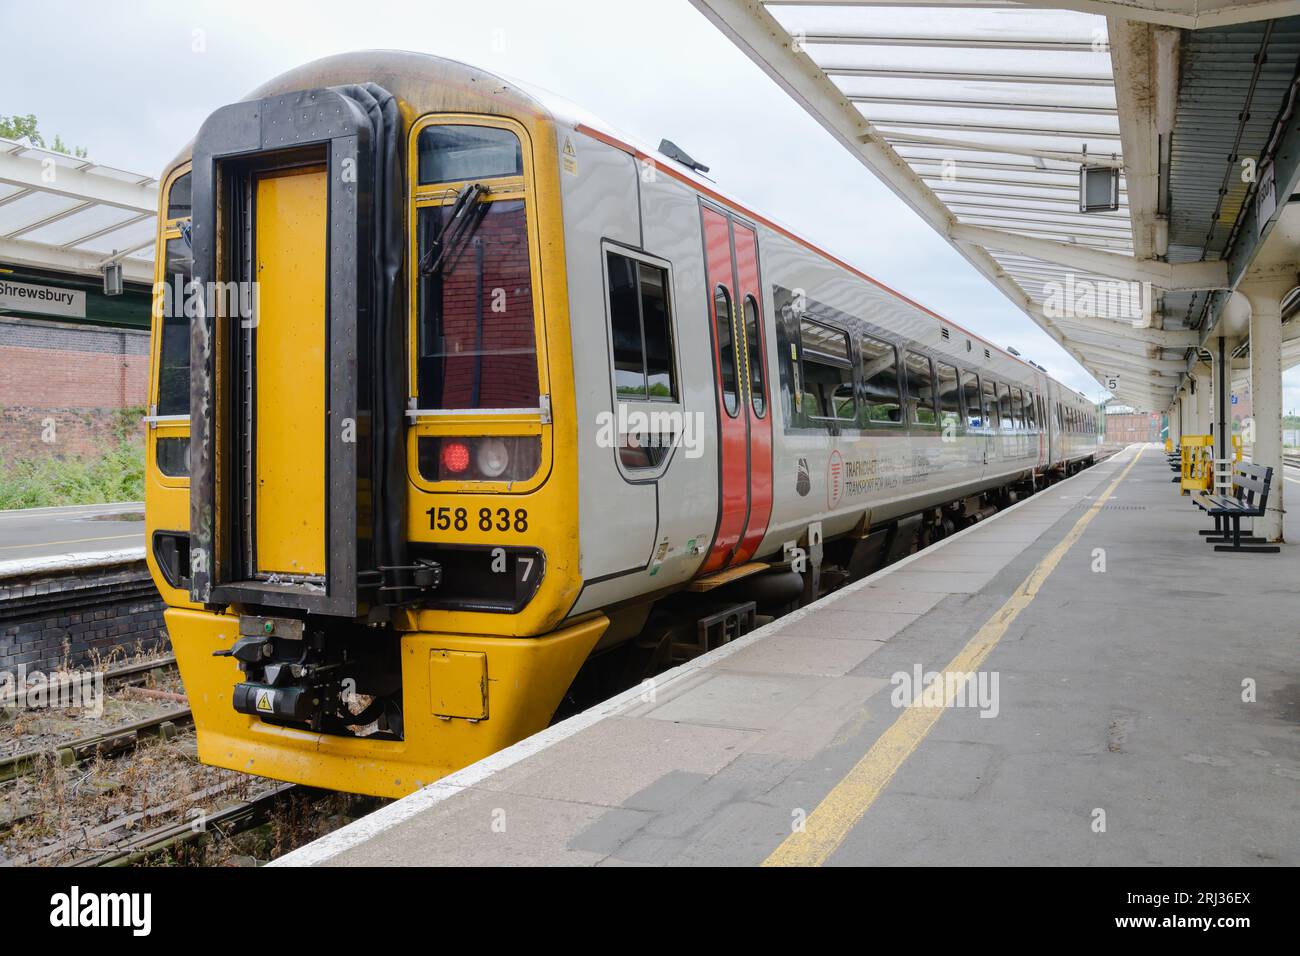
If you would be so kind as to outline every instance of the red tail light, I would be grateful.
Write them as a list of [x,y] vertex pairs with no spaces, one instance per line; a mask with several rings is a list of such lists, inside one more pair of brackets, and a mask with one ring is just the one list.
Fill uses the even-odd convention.
[[467,444],[460,442],[445,442],[441,450],[441,463],[446,472],[459,475],[463,473],[469,468],[470,454]]

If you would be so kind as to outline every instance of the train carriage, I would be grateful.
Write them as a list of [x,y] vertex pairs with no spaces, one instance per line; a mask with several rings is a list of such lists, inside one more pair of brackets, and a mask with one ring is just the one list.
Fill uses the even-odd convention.
[[307,784],[392,796],[409,792],[544,727],[574,690],[632,683],[721,639],[912,551],[1093,460],[1098,448],[1094,408],[1086,398],[717,192],[688,157],[639,148],[555,98],[446,59],[385,51],[332,57],[294,70],[211,116],[164,176],[157,262],[147,496],[151,568],[168,607],[166,621],[192,704],[204,762]]

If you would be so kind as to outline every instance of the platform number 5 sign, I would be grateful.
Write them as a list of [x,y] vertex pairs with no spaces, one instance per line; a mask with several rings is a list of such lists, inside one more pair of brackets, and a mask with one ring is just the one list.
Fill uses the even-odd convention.
[[1113,392],[1118,386],[1118,380],[1119,376],[1117,374],[1105,376],[1104,385],[1107,390]]

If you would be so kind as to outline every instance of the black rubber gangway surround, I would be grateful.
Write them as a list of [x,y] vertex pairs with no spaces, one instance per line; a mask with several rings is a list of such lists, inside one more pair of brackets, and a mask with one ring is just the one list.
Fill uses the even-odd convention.
[[[326,165],[328,210],[326,279],[327,395],[325,502],[326,568],[323,578],[268,580],[255,574],[247,543],[254,496],[248,491],[245,459],[236,452],[255,425],[244,413],[250,400],[237,374],[215,375],[219,360],[228,371],[253,361],[242,322],[205,314],[193,320],[191,340],[191,599],[212,608],[237,603],[354,618],[392,595],[417,594],[416,590],[380,590],[381,585],[406,583],[380,569],[406,567],[404,410],[407,388],[405,371],[406,285],[404,126],[396,98],[382,87],[369,83],[297,91],[229,105],[214,112],[201,128],[193,148],[193,256],[197,289],[254,276],[250,176],[315,161]],[[350,434],[341,425],[349,419],[356,425]],[[227,323],[218,337],[215,322]]]

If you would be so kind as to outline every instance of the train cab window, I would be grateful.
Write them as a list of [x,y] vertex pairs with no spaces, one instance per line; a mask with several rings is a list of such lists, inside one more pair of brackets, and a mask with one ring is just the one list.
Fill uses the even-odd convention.
[[954,427],[961,423],[960,395],[958,373],[955,367],[942,363],[936,363],[940,423],[946,427],[951,423]]
[[800,321],[803,408],[810,417],[825,419],[850,420],[856,418],[856,400],[854,392],[853,366],[847,332],[805,319]]
[[167,220],[186,219],[191,218],[191,173],[186,173],[176,178],[168,192]]
[[913,423],[922,424],[933,424],[937,421],[934,396],[934,376],[932,363],[930,357],[908,350],[905,355],[907,371],[907,402],[909,410],[908,420]]
[[189,243],[183,237],[166,240],[163,282],[161,341],[159,352],[159,383],[156,415],[161,416],[190,415],[190,333],[191,319],[185,315],[186,291],[192,277],[193,258]]
[[737,362],[732,331],[731,298],[729,291],[719,284],[714,291],[714,311],[724,406],[729,416],[736,417],[739,409]]
[[671,326],[668,298],[668,276],[666,270],[646,262],[613,252],[608,252],[609,302],[615,374],[615,386],[618,397],[625,400],[672,400],[676,397]]
[[[527,205],[520,142],[514,131],[493,126],[433,125],[422,128],[418,140],[416,296],[416,388],[420,410],[537,410],[541,405]],[[426,187],[449,182],[461,185]]]
[[1012,411],[1012,405],[1011,392],[1009,386],[1003,383],[997,383],[998,400],[1001,422],[1001,426],[1005,429],[1010,429],[1016,427]]
[[509,130],[492,127],[461,125],[430,125],[421,130],[418,143],[418,171],[420,185],[523,175],[522,149],[519,137]]
[[860,347],[864,399],[869,422],[900,423],[901,419],[897,349],[892,344],[864,335],[861,340]]
[[747,295],[744,302],[744,319],[751,406],[756,417],[763,418],[766,407],[764,363],[761,326],[757,301],[752,295]]
[[983,378],[984,406],[986,418],[986,427],[999,428],[999,421],[998,400],[995,382],[987,378]]
[[979,428],[984,426],[984,418],[981,401],[980,378],[974,373],[963,371],[960,374],[966,414],[966,424],[968,428]]

